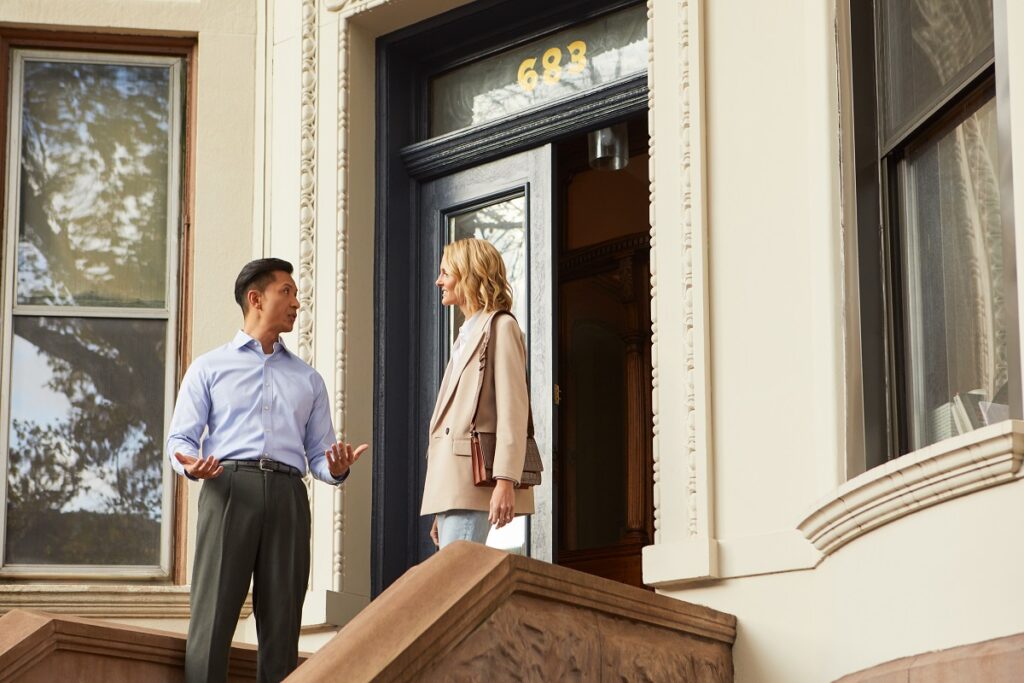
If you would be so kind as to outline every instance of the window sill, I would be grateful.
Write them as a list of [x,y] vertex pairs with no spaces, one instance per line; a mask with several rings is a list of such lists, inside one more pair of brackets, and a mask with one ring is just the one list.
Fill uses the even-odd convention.
[[[14,609],[42,611],[61,614],[99,618],[186,618],[190,617],[189,600],[189,586],[116,585],[44,584],[2,584],[0,588],[0,615]],[[249,594],[243,606],[240,618],[245,619],[252,611],[252,598]]]
[[1006,420],[938,443],[900,457],[851,479],[818,504],[797,527],[825,557],[870,530],[947,500],[1019,479],[1024,458],[1024,421]]

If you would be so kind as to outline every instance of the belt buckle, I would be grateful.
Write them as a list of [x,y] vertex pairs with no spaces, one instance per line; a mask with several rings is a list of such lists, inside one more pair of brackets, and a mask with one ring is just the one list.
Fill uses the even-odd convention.
[[[272,465],[274,462],[271,458],[261,457],[258,461],[258,465],[260,470],[266,472],[271,472],[276,471]],[[268,463],[268,466],[264,466],[264,463]]]

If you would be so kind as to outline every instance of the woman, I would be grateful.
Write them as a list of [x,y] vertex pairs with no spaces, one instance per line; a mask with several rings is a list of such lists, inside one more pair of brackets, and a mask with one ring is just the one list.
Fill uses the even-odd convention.
[[[530,514],[534,511],[533,490],[517,488],[523,469],[526,446],[529,409],[524,335],[513,315],[495,314],[512,308],[512,295],[503,261],[498,251],[487,241],[467,237],[446,246],[435,285],[440,289],[442,306],[458,306],[466,319],[453,346],[429,426],[428,463],[421,515],[435,514],[430,538],[441,548],[458,539],[484,544],[492,524],[499,528],[510,522],[515,514]],[[497,434],[493,471],[496,487],[475,487],[471,461],[471,426],[477,406],[477,387],[482,380],[476,417],[476,431]]]

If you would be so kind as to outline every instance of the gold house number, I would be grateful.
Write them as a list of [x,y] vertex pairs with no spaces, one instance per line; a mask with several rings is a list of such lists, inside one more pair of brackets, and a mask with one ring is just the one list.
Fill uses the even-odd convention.
[[[546,50],[541,58],[541,62],[543,69],[543,82],[549,85],[557,84],[561,80],[563,73],[562,63],[564,56],[563,50],[558,47],[553,47]],[[532,92],[539,84],[541,76],[536,69],[538,58],[527,58],[521,62],[518,71],[518,84],[525,92]],[[587,64],[586,52],[587,44],[580,39],[571,43],[567,47],[570,57],[570,62],[565,68],[571,76],[583,72]]]

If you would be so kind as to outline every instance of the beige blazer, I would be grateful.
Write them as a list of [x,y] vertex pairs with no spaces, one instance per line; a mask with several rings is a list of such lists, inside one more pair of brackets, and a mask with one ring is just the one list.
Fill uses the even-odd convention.
[[[508,315],[497,316],[492,321],[488,313],[468,339],[458,367],[448,364],[429,426],[428,461],[421,515],[462,509],[487,511],[494,488],[474,486],[471,463],[470,432],[480,371],[482,343],[487,327],[491,327],[476,425],[478,431],[496,433],[494,475],[520,481],[525,456],[529,403],[526,375],[526,355],[525,336],[514,318]],[[515,490],[515,514],[529,514],[534,512],[534,498],[532,488]]]

